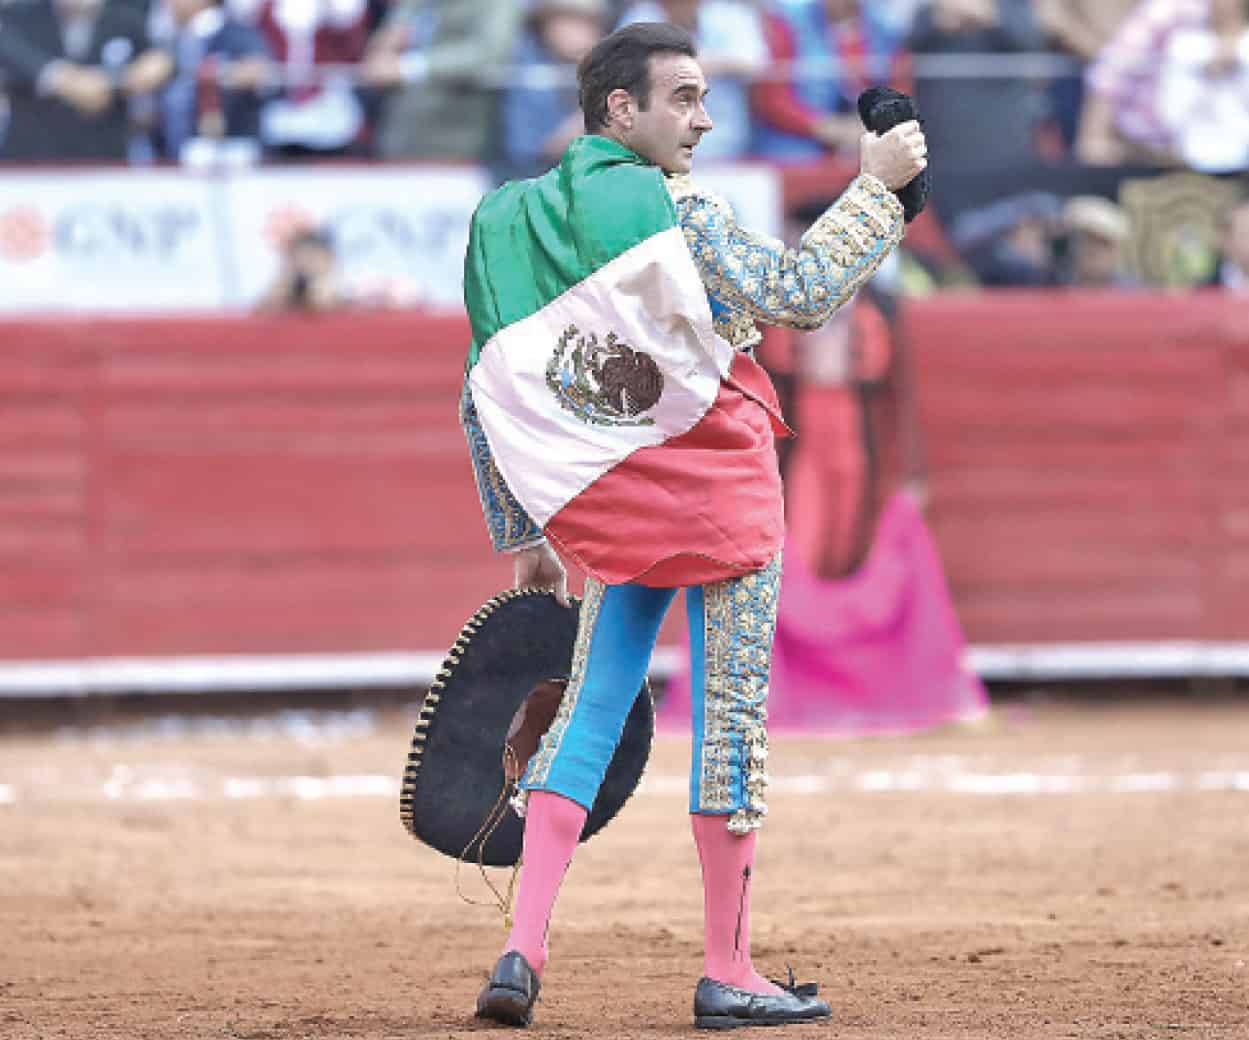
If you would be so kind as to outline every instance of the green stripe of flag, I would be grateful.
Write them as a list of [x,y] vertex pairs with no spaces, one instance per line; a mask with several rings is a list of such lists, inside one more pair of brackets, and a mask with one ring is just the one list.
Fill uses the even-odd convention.
[[663,182],[661,170],[606,136],[588,135],[574,140],[558,166],[539,178],[508,183],[486,196],[474,214],[465,264],[464,294],[474,335],[467,366],[475,366],[483,346],[500,330],[535,313],[628,249],[676,225],[675,208]]

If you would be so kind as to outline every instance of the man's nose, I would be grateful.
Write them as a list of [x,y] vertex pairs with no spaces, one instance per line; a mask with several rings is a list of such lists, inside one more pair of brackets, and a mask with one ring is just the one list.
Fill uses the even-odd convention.
[[713,129],[714,124],[707,110],[700,104],[695,113],[692,125],[694,129],[706,132]]

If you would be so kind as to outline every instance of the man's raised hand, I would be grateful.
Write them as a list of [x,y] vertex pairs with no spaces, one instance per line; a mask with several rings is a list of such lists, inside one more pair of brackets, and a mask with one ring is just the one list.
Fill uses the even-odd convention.
[[882,135],[868,132],[861,137],[861,172],[875,176],[891,190],[900,189],[927,167],[927,146],[925,137],[918,121],[912,120],[896,126]]

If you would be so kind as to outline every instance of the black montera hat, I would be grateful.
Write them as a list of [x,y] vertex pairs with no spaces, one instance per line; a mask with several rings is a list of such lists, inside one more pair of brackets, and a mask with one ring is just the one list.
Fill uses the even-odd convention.
[[[580,603],[562,608],[548,591],[515,588],[490,599],[467,621],[420,709],[402,783],[399,812],[404,826],[415,838],[454,858],[491,866],[513,866],[521,856],[523,820],[506,804],[517,777],[557,709],[571,670]],[[582,842],[599,831],[617,814],[638,785],[654,735],[654,708],[648,685],[644,681],[627,718],[625,727],[581,836]],[[505,773],[505,756],[512,761]]]
[[[897,125],[912,120],[921,120],[912,97],[887,86],[875,86],[869,88],[859,95],[857,105],[861,120],[867,130],[882,135]],[[908,183],[894,192],[903,206],[905,223],[911,223],[925,207],[931,192],[931,170],[927,167]]]

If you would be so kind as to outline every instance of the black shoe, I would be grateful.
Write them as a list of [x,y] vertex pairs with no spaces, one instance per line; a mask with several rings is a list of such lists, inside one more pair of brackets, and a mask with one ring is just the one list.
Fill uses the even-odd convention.
[[524,956],[520,952],[512,951],[503,955],[496,964],[487,984],[481,991],[477,999],[476,1016],[511,1026],[524,1027],[532,1022],[532,1010],[540,989],[540,980]]
[[792,974],[788,984],[776,982],[782,989],[781,994],[757,994],[705,977],[699,981],[694,998],[695,1027],[707,1029],[729,1029],[747,1026],[770,1026],[828,1018],[832,1015],[830,1005],[817,998],[818,986],[814,984],[795,985]]

